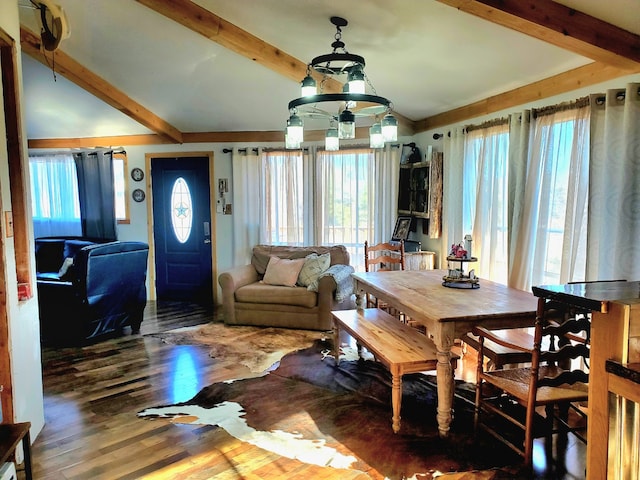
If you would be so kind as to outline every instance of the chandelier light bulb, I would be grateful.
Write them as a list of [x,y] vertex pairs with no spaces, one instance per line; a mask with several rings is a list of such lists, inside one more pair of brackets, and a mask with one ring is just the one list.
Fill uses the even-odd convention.
[[361,94],[365,94],[365,81],[364,74],[360,65],[354,65],[349,72],[347,79],[348,83],[348,89],[349,93]]
[[338,131],[335,127],[331,127],[326,131],[325,142],[325,150],[330,151],[335,151],[339,150],[339,136]]
[[339,114],[339,121],[338,130],[340,139],[351,139],[355,138],[355,115],[349,110],[345,110]]
[[298,149],[302,146],[299,142],[295,142],[288,134],[286,128],[285,130],[285,149]]
[[385,142],[382,133],[382,128],[380,123],[376,123],[371,126],[369,130],[370,134],[370,148],[374,148],[376,149],[380,148],[384,148]]
[[289,119],[287,125],[287,136],[292,143],[297,143],[299,146],[304,140],[304,127],[302,119],[296,114],[292,114]]
[[315,79],[308,74],[301,82],[301,96],[304,97],[313,96],[317,94],[317,85]]
[[385,142],[390,142],[397,141],[398,123],[395,117],[390,114],[388,114],[383,117],[381,124],[382,134]]
[[[348,109],[352,109],[356,108],[357,104],[357,102],[352,100],[346,100],[345,103],[345,108]],[[349,86],[348,82],[343,85],[343,93],[347,94],[350,93]]]

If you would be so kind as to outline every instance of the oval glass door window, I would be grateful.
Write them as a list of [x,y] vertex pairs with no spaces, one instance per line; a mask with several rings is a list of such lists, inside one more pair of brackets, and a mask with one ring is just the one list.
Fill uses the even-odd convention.
[[171,217],[173,230],[177,240],[181,243],[185,243],[189,238],[192,228],[193,213],[192,208],[192,200],[189,188],[185,180],[180,176],[174,183],[171,195]]

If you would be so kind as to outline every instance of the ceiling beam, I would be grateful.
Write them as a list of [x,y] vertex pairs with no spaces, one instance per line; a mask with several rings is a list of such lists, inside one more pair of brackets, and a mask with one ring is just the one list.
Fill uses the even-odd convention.
[[[28,139],[28,148],[33,149],[93,148],[97,147],[116,146],[151,145],[173,143],[158,135],[150,134],[132,135],[100,137],[66,138],[34,139]],[[282,131],[240,131],[218,132],[183,132],[184,143],[237,143],[241,142],[258,143],[283,142],[283,137]],[[324,130],[305,131],[305,141],[323,141],[325,134]],[[368,127],[357,127],[356,132],[356,140],[368,140],[369,134]]]
[[599,62],[621,68],[635,68],[640,62],[640,36],[581,12],[551,0],[437,0],[465,12],[538,39]]
[[[298,83],[306,76],[307,64],[220,17],[190,0],[136,0],[141,4],[222,46],[275,72],[293,81]],[[398,113],[393,112],[399,124],[399,135],[411,135],[414,131],[414,122]],[[342,93],[343,84],[332,78],[328,78],[323,84],[323,93]],[[312,72],[319,84],[323,78],[316,72]]]
[[154,114],[106,81],[77,62],[59,49],[54,52],[46,52],[41,47],[41,38],[22,26],[20,30],[22,51],[26,53],[47,67],[54,64],[56,72],[95,96],[156,133],[172,143],[183,143],[182,133],[176,128]]
[[640,72],[640,64],[632,71],[596,62],[587,65],[499,94],[471,104],[432,116],[416,122],[416,132],[422,132],[441,127],[450,125],[481,116],[486,115],[574,90],[631,74]]

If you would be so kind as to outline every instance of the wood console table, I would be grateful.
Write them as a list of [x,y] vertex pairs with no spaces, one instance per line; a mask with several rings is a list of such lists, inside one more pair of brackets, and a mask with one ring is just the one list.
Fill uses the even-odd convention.
[[480,280],[480,289],[461,289],[449,288],[442,285],[445,270],[406,270],[404,271],[360,272],[352,274],[355,282],[356,302],[358,309],[364,309],[364,295],[369,293],[411,317],[416,322],[425,325],[436,346],[438,362],[436,371],[438,400],[437,417],[439,432],[442,437],[448,436],[451,420],[453,373],[451,362],[451,348],[455,339],[472,330],[474,325],[482,325],[491,328],[500,328],[530,326],[534,325],[537,301],[531,293],[515,289],[487,280]]
[[30,422],[10,424],[0,424],[0,464],[2,464],[10,459],[13,455],[17,446],[21,441],[23,447],[25,476],[26,480],[32,480],[31,456],[30,427]]
[[592,311],[591,324],[591,341],[587,441],[587,479],[598,480],[604,479],[611,473],[610,478],[626,478],[617,476],[620,472],[608,471],[609,457],[618,453],[609,451],[609,374],[606,369],[607,360],[612,360],[621,364],[631,364],[640,362],[640,281],[599,282],[533,287],[534,295]]

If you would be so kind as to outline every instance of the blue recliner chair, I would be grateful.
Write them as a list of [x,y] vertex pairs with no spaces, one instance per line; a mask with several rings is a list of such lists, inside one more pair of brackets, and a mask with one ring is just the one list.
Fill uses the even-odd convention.
[[[82,240],[59,239],[73,244],[63,246],[63,256],[69,254],[71,246],[80,247],[72,257],[73,261],[62,259],[61,264],[68,264],[56,272],[38,272],[37,284],[42,343],[68,344],[85,343],[108,334],[121,333],[124,327],[129,326],[134,334],[139,331],[146,302],[146,279],[148,255],[147,243],[120,241],[97,244],[89,242],[82,247]],[[43,264],[43,258],[38,259],[38,240],[36,240],[36,263]],[[53,239],[47,239],[47,246],[51,251]],[[47,259],[50,265],[57,263]]]

